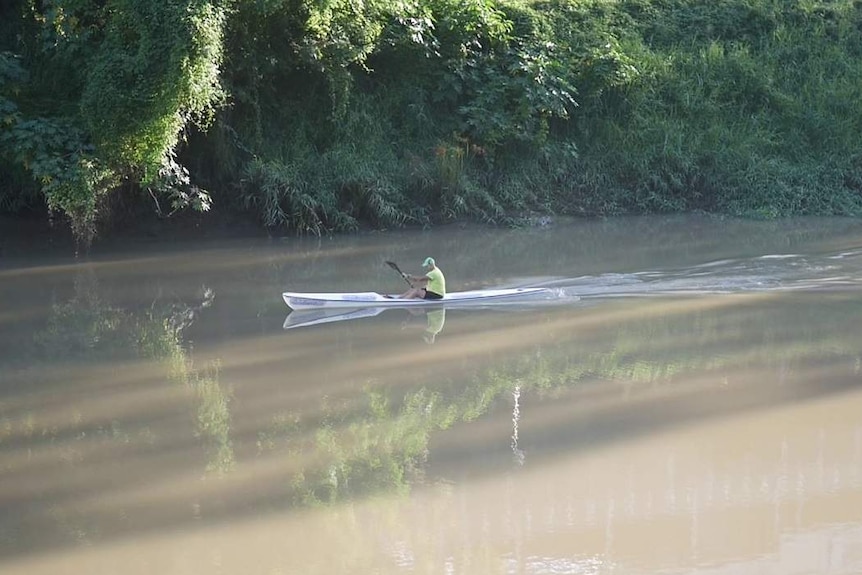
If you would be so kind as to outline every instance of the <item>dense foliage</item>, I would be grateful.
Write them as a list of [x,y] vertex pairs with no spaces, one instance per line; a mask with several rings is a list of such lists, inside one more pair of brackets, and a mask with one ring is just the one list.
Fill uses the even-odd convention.
[[701,210],[757,217],[862,213],[862,105],[862,3],[858,0],[467,0],[196,0],[140,2],[129,0],[13,0],[0,6],[0,210],[16,213],[42,205],[69,216],[80,238],[92,237],[98,217],[117,215],[118,202],[152,202],[161,216],[187,206],[253,214],[265,225],[313,233],[471,218],[498,223],[515,222],[532,212],[589,215],[667,211]]

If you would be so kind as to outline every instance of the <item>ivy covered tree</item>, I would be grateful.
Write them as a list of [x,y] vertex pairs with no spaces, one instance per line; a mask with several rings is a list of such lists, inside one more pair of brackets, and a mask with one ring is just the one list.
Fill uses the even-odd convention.
[[229,2],[203,0],[138,2],[133,0],[46,0],[38,3],[21,0],[4,4],[2,15],[10,32],[0,62],[0,150],[4,164],[32,175],[50,210],[67,214],[79,239],[89,243],[95,231],[94,224],[100,201],[125,181],[169,196],[174,209],[189,205],[205,210],[210,205],[207,193],[191,185],[187,171],[176,162],[177,146],[189,124],[207,125],[223,96],[218,82],[223,49],[222,38]]

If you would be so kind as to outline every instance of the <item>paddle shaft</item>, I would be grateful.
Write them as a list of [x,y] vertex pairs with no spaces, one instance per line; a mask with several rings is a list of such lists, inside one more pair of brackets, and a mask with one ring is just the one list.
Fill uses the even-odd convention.
[[387,265],[400,274],[407,284],[413,287],[412,283],[410,282],[405,273],[401,271],[401,270],[395,262],[390,261],[386,261]]

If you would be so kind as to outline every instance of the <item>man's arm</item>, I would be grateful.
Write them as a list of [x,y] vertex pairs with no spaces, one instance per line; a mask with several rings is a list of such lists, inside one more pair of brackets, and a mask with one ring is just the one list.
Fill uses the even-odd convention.
[[416,276],[407,274],[407,278],[410,283],[417,285],[420,287],[425,287],[431,279],[427,276]]

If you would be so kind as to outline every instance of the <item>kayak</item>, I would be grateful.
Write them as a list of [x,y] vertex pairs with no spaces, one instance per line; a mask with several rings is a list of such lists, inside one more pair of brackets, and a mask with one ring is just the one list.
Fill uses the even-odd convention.
[[378,308],[401,307],[424,307],[478,306],[518,303],[539,297],[551,298],[557,292],[548,288],[506,288],[500,289],[475,290],[449,293],[442,299],[436,300],[414,299],[402,299],[396,296],[370,292],[342,293],[315,293],[283,292],[283,299],[292,310],[303,310],[325,308],[358,308],[373,307]]

